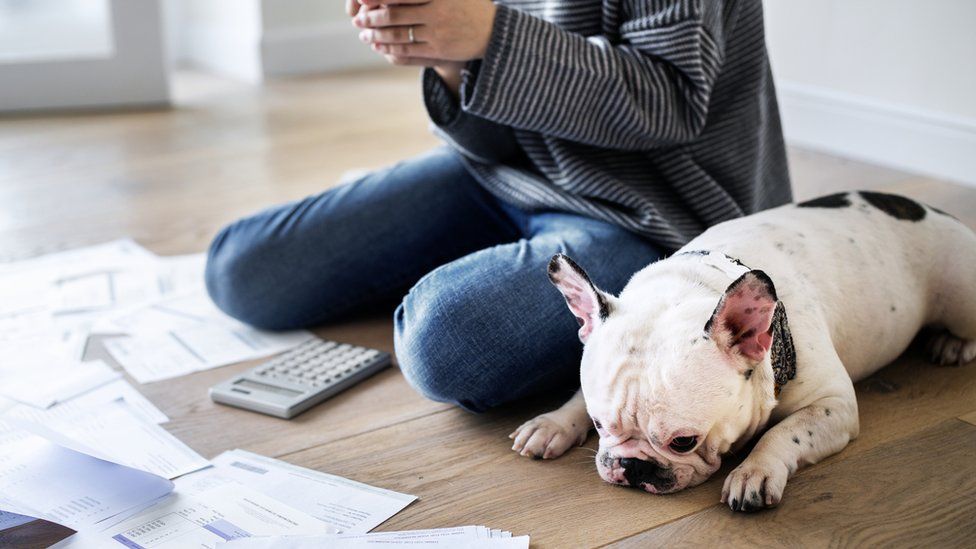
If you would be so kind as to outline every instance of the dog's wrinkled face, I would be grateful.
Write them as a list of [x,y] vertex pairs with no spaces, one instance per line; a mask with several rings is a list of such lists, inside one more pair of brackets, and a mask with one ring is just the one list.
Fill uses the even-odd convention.
[[587,408],[600,437],[597,470],[606,482],[639,488],[652,493],[669,493],[700,484],[721,466],[721,455],[758,423],[757,410],[761,409],[752,372],[768,361],[770,323],[776,302],[775,291],[761,271],[749,272],[730,286],[716,305],[716,291],[703,286],[690,289],[687,284],[669,289],[667,283],[629,285],[618,299],[597,289],[580,267],[566,256],[557,255],[550,264],[549,277],[566,298],[567,304],[580,323],[580,338],[585,344],[581,368],[581,384]]

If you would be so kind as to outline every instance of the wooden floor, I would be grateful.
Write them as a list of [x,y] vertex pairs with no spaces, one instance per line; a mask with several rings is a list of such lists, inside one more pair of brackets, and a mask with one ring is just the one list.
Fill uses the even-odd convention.
[[[520,422],[566,396],[560,395],[477,416],[421,399],[393,368],[289,422],[214,405],[207,399],[207,387],[250,365],[242,364],[139,387],[172,421],[165,427],[208,458],[231,448],[242,448],[386,488],[417,495],[421,499],[380,527],[385,530],[483,524],[532,536],[533,547],[733,545],[844,546],[854,545],[971,546],[976,538],[976,364],[957,368],[934,368],[912,352],[857,387],[862,421],[861,436],[840,454],[799,473],[787,487],[784,503],[776,510],[750,515],[734,514],[717,502],[728,465],[704,485],[671,496],[654,496],[605,484],[596,474],[591,451],[580,448],[553,462],[531,461],[511,453],[506,435]],[[12,259],[129,236],[159,254],[201,252],[221,225],[260,207],[309,194],[331,186],[346,169],[382,166],[434,146],[419,101],[419,84],[414,71],[384,71],[277,83],[260,90],[190,74],[176,79],[177,108],[170,111],[0,119],[0,259]],[[877,188],[911,195],[953,213],[976,227],[976,190],[810,152],[789,151],[797,197],[803,198],[839,189]],[[391,322],[387,314],[320,328],[323,336],[392,351]],[[0,544],[40,545],[64,535],[62,530],[30,528],[0,535]]]

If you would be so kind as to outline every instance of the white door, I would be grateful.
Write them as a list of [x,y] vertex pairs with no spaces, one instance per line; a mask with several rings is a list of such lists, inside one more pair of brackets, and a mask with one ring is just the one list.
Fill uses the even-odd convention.
[[92,108],[122,106],[144,106],[168,104],[169,95],[159,0],[0,0],[0,111],[19,111],[58,108]]

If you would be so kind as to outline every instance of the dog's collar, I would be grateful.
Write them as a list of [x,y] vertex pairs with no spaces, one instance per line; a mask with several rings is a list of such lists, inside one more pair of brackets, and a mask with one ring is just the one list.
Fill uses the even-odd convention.
[[[796,376],[796,357],[795,350],[785,308],[782,302],[777,300],[771,324],[772,344],[770,351],[770,356],[774,379],[774,396],[778,398],[782,387]],[[708,250],[687,250],[674,255],[681,256],[697,257],[702,263],[723,273],[732,280],[736,280],[746,273],[752,270],[740,260],[727,254]]]

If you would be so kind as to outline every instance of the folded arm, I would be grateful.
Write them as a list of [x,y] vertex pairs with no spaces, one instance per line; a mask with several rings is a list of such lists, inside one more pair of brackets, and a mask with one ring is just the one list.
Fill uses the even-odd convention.
[[693,140],[705,125],[711,91],[723,60],[721,16],[699,2],[673,2],[660,11],[651,10],[647,1],[630,3],[632,12],[640,14],[620,24],[619,41],[598,35],[587,38],[515,9],[498,6],[494,27],[484,58],[472,63],[459,91],[464,112],[504,125],[603,148],[641,150]]

